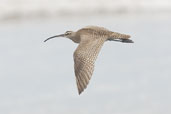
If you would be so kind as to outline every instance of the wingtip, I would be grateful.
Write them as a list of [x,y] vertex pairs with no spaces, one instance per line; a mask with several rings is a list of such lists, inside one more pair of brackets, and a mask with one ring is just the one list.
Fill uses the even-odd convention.
[[78,94],[81,95],[81,93],[84,91],[78,91]]

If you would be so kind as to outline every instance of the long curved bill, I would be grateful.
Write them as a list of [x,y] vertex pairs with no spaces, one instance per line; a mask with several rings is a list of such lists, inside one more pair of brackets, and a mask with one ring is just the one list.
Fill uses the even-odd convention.
[[64,37],[66,35],[64,34],[59,34],[61,35],[56,35],[48,38],[45,40],[43,41],[45,42],[51,39],[58,37]]

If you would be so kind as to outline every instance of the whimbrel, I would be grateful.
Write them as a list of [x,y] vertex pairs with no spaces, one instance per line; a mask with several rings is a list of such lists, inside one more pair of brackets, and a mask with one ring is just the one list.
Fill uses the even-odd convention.
[[87,86],[93,74],[95,61],[98,55],[101,48],[105,41],[117,41],[125,43],[133,43],[133,41],[129,39],[130,37],[130,35],[122,34],[117,32],[113,32],[105,28],[96,26],[87,26],[75,32],[71,31],[67,31],[63,34],[53,36],[49,38],[44,41],[45,42],[50,39],[58,37],[65,37],[70,39],[74,42],[79,44],[77,48],[74,53],[74,65],[76,80],[78,91],[79,94],[81,94]]

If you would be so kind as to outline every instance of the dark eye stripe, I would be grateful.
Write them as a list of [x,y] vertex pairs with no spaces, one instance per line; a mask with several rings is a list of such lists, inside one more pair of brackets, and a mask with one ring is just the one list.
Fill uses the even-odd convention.
[[72,34],[72,31],[67,31],[66,30],[65,35],[69,35]]

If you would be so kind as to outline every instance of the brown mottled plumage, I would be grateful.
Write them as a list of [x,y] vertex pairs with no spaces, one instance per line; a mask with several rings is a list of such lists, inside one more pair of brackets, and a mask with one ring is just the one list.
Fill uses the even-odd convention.
[[95,61],[97,57],[104,42],[109,40],[112,41],[117,41],[127,43],[133,43],[133,41],[129,39],[131,37],[128,35],[122,34],[115,32],[109,31],[109,30],[102,27],[94,26],[88,26],[81,29],[80,29],[76,32],[68,31],[64,34],[54,36],[49,38],[45,40],[45,42],[50,39],[57,37],[66,37],[72,40],[73,42],[78,43],[79,43],[79,45],[75,51],[74,54],[74,65],[76,80],[78,90],[79,94],[81,94],[87,86],[92,75],[93,74]]

